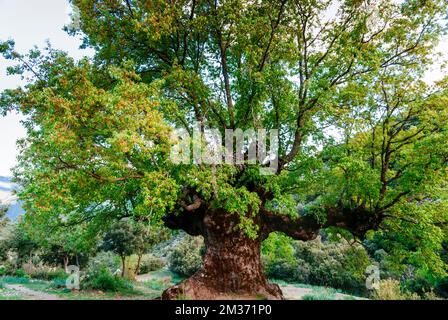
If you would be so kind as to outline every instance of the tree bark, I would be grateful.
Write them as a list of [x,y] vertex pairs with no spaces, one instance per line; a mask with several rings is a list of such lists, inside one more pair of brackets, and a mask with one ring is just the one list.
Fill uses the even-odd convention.
[[121,257],[122,263],[122,268],[121,277],[124,277],[125,275],[125,261],[126,257],[124,256]]
[[140,269],[141,259],[143,254],[141,253],[139,253],[138,256],[137,264],[134,272],[136,276],[137,275],[138,275]]
[[67,274],[68,270],[69,259],[67,255],[65,255],[63,259],[64,267],[64,269]]
[[178,298],[199,299],[233,299],[237,298],[254,299],[283,299],[282,293],[278,285],[268,283],[262,269],[260,247],[262,238],[251,239],[240,230],[235,230],[239,217],[235,214],[230,214],[216,210],[202,214],[202,233],[204,237],[206,248],[202,266],[192,277],[166,290],[162,295],[162,299],[174,299]]

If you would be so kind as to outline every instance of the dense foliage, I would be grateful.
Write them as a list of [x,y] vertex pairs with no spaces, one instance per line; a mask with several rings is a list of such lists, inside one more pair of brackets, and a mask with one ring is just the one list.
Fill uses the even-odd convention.
[[190,276],[200,269],[202,261],[203,243],[202,239],[197,237],[193,237],[186,235],[179,240],[173,247],[169,257],[169,266],[170,270],[182,276]]
[[350,244],[343,240],[336,242],[323,241],[320,237],[315,240],[307,242],[293,241],[284,236],[273,234],[264,242],[263,247],[265,269],[268,277],[294,282],[325,286],[341,289],[348,292],[355,292],[359,294],[366,294],[366,277],[365,270],[371,263],[367,254],[363,247],[358,244]]

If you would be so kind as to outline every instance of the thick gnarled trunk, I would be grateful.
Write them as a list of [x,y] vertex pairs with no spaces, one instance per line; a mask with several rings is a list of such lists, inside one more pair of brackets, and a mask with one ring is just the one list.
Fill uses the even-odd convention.
[[231,214],[219,209],[210,209],[211,204],[207,204],[196,196],[193,203],[189,205],[182,205],[184,211],[164,217],[165,225],[172,229],[181,229],[192,235],[201,235],[205,238],[206,250],[202,268],[190,278],[166,290],[162,295],[162,299],[175,299],[179,298],[196,299],[236,299],[240,298],[251,299],[283,299],[280,288],[276,285],[267,282],[262,269],[260,253],[261,241],[267,237],[271,232],[280,231],[298,240],[307,241],[315,238],[321,228],[332,226],[346,229],[356,236],[362,238],[368,230],[377,228],[381,222],[383,217],[380,213],[370,212],[362,208],[353,209],[335,208],[327,208],[327,221],[321,224],[313,214],[300,214],[296,217],[278,214],[261,208],[256,216],[252,217],[253,221],[259,228],[259,236],[255,239],[251,239],[242,231],[237,229],[239,218],[238,214]]
[[237,216],[214,211],[202,215],[203,223],[202,232],[205,241],[206,249],[201,269],[188,279],[166,290],[162,295],[162,299],[174,299],[178,298],[195,299],[281,299],[283,298],[280,288],[276,285],[268,283],[262,269],[260,253],[261,238],[251,239],[241,231],[235,229],[237,222]]

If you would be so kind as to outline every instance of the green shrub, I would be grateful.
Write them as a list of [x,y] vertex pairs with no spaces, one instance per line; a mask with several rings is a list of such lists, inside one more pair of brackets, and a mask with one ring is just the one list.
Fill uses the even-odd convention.
[[443,279],[439,280],[435,287],[435,293],[439,296],[443,298],[448,299],[448,277],[444,277]]
[[16,269],[14,265],[10,263],[7,262],[1,266],[0,267],[0,276],[14,276],[15,274]]
[[307,282],[311,284],[328,286],[354,292],[364,291],[365,287],[365,271],[370,262],[367,253],[362,246],[351,245],[343,241],[323,243],[319,237],[312,241],[305,242],[295,241],[296,257],[306,262],[308,266]]
[[165,266],[165,262],[163,259],[156,257],[152,255],[144,255],[142,258],[139,271],[138,274],[143,274],[161,269]]
[[118,276],[113,275],[108,268],[103,267],[101,269],[93,271],[86,276],[82,281],[82,285],[84,289],[89,289],[105,291],[118,292],[128,292],[132,291],[133,287],[132,283],[125,279]]
[[423,296],[427,293],[432,291],[433,289],[433,284],[427,279],[424,277],[418,276],[404,281],[403,282],[403,286],[406,291],[417,293],[418,295]]
[[121,264],[120,259],[115,253],[109,251],[107,252],[100,252],[95,256],[89,260],[86,270],[87,273],[89,273],[105,268],[111,272],[113,274],[119,269],[121,268]]
[[418,300],[421,298],[417,294],[413,293],[403,292],[401,289],[399,280],[388,279],[384,279],[379,281],[379,287],[374,291],[373,298],[377,300]]
[[[263,258],[263,263],[265,270],[266,275],[270,278],[288,280],[292,280],[296,281],[298,277],[298,272],[299,266],[298,261],[294,260],[292,261],[284,259],[275,259]],[[298,281],[301,282],[307,282],[305,281]]]
[[31,275],[31,278],[44,280],[51,281],[55,279],[66,279],[68,275],[66,274],[65,270],[61,269],[53,269],[46,267],[42,266],[35,269]]
[[195,273],[200,267],[202,263],[202,257],[201,253],[203,250],[203,239],[199,237],[193,237],[186,234],[173,249],[169,257],[169,269],[173,272],[183,276],[189,276]]
[[361,245],[350,245],[344,240],[337,242],[323,242],[320,237],[312,241],[303,242],[299,241],[295,241],[285,236],[274,233],[270,235],[268,239],[264,241],[262,251],[263,260],[265,271],[268,277],[283,280],[290,282],[297,282],[332,287],[359,294],[365,292],[366,267],[370,264],[366,250]]
[[15,276],[20,278],[24,277],[28,277],[28,276],[24,270],[20,268],[15,271]]
[[87,267],[81,282],[81,286],[85,289],[89,289],[116,292],[127,292],[131,291],[133,287],[130,281],[116,275],[115,274],[120,267],[120,260],[118,256],[111,252],[101,252],[89,260]]
[[262,249],[262,260],[266,274],[269,278],[280,279],[288,281],[297,280],[299,266],[299,262],[295,256],[295,250],[293,246],[293,241],[289,238],[281,234],[276,234],[271,235],[263,244]]

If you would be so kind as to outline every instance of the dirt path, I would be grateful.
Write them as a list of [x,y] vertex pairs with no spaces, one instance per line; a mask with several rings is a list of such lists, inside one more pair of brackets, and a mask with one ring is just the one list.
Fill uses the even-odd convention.
[[290,300],[302,300],[305,295],[313,293],[313,289],[307,288],[300,288],[290,285],[281,285],[280,287],[283,293],[285,299]]
[[[310,295],[310,294],[314,295],[316,294],[316,290],[311,288],[302,288],[291,285],[280,285],[280,287],[284,295],[285,299],[290,300],[303,300],[304,295]],[[334,298],[337,300],[355,299],[356,300],[364,300],[365,298],[353,296],[341,293],[334,293]]]
[[23,285],[5,284],[5,287],[8,289],[13,290],[17,292],[22,296],[26,298],[28,298],[32,300],[62,300],[60,297],[42,292],[33,290],[25,287]]
[[135,278],[137,282],[143,282],[152,280],[156,279],[160,279],[156,277],[149,273],[146,274],[139,275],[138,274]]

